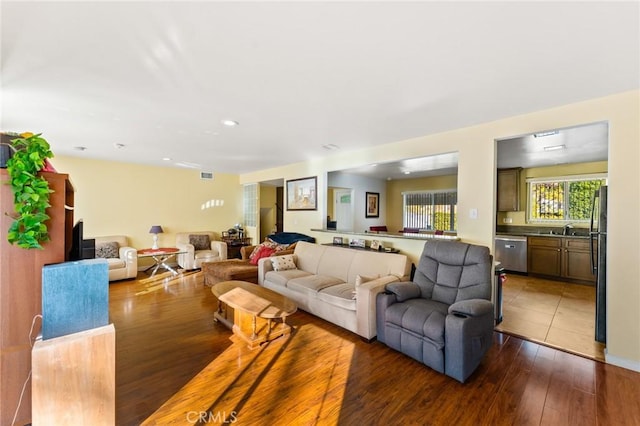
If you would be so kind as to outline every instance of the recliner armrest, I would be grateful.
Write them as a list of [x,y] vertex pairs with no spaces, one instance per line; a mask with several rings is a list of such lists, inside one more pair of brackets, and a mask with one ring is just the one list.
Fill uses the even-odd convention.
[[448,311],[449,314],[468,317],[473,317],[482,316],[493,311],[493,303],[487,300],[481,299],[471,299],[467,300],[456,302],[449,306]]
[[386,285],[385,290],[386,292],[394,294],[396,297],[397,302],[402,302],[406,300],[420,297],[421,294],[420,289],[415,283],[411,282],[394,282]]

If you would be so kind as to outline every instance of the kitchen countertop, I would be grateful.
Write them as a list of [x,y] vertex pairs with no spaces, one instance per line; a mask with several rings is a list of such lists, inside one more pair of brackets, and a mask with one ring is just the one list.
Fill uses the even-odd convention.
[[540,232],[497,232],[495,237],[508,236],[514,236],[527,237],[531,236],[540,237],[570,238],[587,239],[590,237],[584,234],[572,235],[571,234],[565,235],[555,233],[551,233],[547,232],[546,233]]

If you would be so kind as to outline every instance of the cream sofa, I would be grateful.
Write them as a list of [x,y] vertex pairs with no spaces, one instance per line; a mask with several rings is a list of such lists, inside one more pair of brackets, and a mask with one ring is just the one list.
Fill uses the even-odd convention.
[[[185,270],[200,269],[203,262],[213,262],[227,259],[227,244],[221,241],[215,241],[215,232],[199,231],[197,232],[184,232],[176,234],[176,247],[186,253],[178,254],[177,258],[178,265]],[[198,238],[202,236],[208,237],[209,241],[208,245],[199,248],[193,245],[194,238]]]
[[[376,296],[385,289],[385,284],[396,281],[405,281],[409,279],[411,263],[405,255],[314,244],[301,241],[297,243],[293,256],[296,269],[274,271],[271,257],[260,259],[258,266],[258,284],[288,297],[296,302],[300,308],[353,332],[368,340],[373,339],[376,335]],[[356,286],[356,281],[364,281],[368,278],[372,279]]]
[[[102,251],[101,246],[117,244],[117,250],[113,253],[113,257],[106,257],[108,264],[108,269],[109,281],[113,281],[134,278],[137,276],[138,270],[137,271],[138,263],[137,250],[129,246],[128,237],[121,235],[115,235],[113,236],[103,236],[95,238],[96,252],[96,257],[103,257],[98,255]],[[109,250],[104,251],[108,252]]]

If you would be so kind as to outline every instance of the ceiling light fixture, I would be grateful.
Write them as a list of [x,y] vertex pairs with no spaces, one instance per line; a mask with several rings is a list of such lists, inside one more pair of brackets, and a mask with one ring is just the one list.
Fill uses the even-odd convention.
[[125,144],[119,143],[114,143],[114,147],[118,149],[120,149],[125,148]]
[[79,151],[83,151],[87,150],[87,147],[83,146],[77,146],[73,148],[74,150]]
[[239,122],[235,121],[236,120],[225,119],[220,121],[222,122],[221,123],[226,126],[229,127],[234,127],[239,125]]
[[326,144],[321,146],[324,147],[322,148],[329,150],[338,150],[339,148],[340,147],[334,144]]
[[544,151],[551,151],[562,150],[566,148],[567,147],[563,144],[561,145],[556,145],[548,146],[544,147]]
[[557,130],[553,130],[555,131],[550,131],[538,133],[534,133],[533,137],[534,136],[536,138],[545,137],[559,134],[559,131]]
[[171,161],[171,158],[169,157],[165,157],[161,159],[164,161]]
[[406,175],[408,175],[412,172],[408,171],[405,171],[404,174]]

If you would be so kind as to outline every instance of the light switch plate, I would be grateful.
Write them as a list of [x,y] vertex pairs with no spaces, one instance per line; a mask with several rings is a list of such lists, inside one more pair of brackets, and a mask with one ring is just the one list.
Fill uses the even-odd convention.
[[472,219],[477,219],[478,215],[478,211],[477,208],[473,208],[469,210],[469,217]]

